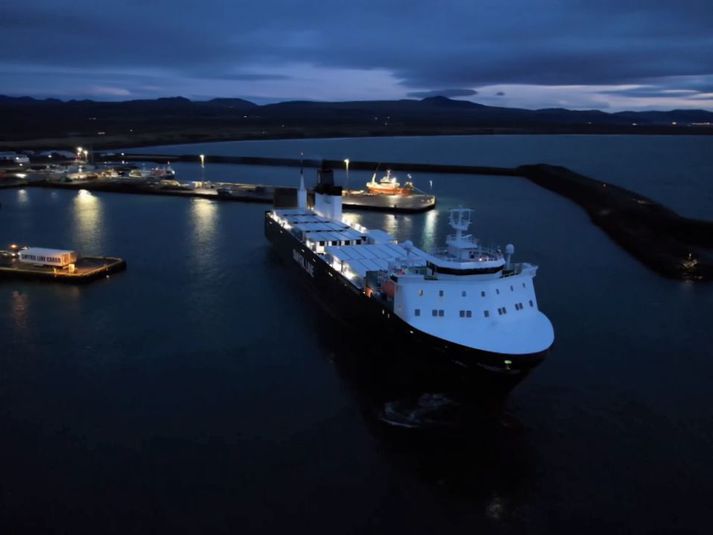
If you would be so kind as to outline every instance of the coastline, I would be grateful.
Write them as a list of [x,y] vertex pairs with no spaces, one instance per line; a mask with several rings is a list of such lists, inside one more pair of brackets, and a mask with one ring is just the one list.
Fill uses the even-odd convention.
[[0,150],[37,150],[58,149],[73,150],[77,146],[88,146],[95,150],[148,147],[152,146],[241,141],[257,141],[299,139],[316,139],[382,137],[417,137],[513,135],[590,135],[603,136],[626,135],[655,136],[665,135],[676,136],[713,136],[713,127],[675,126],[612,126],[592,125],[585,127],[581,125],[568,126],[536,127],[445,127],[434,128],[389,126],[385,127],[346,127],[342,128],[326,127],[286,128],[271,126],[258,130],[254,128],[222,128],[173,130],[169,132],[151,132],[110,135],[84,135],[49,137],[36,136],[22,139],[0,139]]

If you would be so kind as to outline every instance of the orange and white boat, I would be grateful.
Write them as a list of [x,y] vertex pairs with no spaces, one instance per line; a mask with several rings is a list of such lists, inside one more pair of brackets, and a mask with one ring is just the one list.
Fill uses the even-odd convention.
[[371,181],[367,182],[366,186],[369,193],[385,195],[410,195],[415,189],[413,184],[410,180],[410,175],[408,181],[402,186],[395,176],[391,175],[391,171],[387,170],[386,175],[381,178],[377,183],[376,178],[376,173],[373,174]]

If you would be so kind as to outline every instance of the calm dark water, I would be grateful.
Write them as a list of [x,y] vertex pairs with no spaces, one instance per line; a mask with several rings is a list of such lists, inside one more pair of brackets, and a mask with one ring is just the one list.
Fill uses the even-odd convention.
[[[209,532],[214,533],[303,531],[417,533],[708,533],[713,477],[713,335],[713,286],[665,280],[645,268],[610,241],[577,206],[520,178],[433,176],[441,211],[418,215],[354,214],[362,224],[386,228],[425,247],[441,243],[447,232],[445,209],[462,204],[476,209],[474,232],[488,242],[515,242],[518,257],[539,263],[538,300],[555,325],[557,341],[548,359],[512,394],[505,412],[493,418],[468,416],[457,434],[412,433],[387,429],[374,415],[382,401],[396,395],[408,368],[379,352],[378,341],[348,330],[323,312],[271,252],[261,230],[264,206],[213,201],[40,190],[0,190],[0,241],[76,248],[86,254],[116,254],[128,259],[128,271],[83,287],[5,281],[0,284],[0,526],[8,533],[35,531],[78,533]],[[266,168],[219,168],[208,165],[206,175],[291,183],[297,171]],[[635,162],[625,177],[647,183],[650,191],[666,191],[651,175],[640,176],[639,138],[629,148]],[[244,153],[291,155],[297,142],[254,144]],[[409,159],[401,140],[380,140],[378,151]],[[417,150],[423,159],[440,160],[446,143],[440,139]],[[373,140],[351,140],[349,158],[370,157]],[[710,181],[690,199],[702,207],[711,194]],[[580,169],[596,158],[584,154]],[[713,150],[702,166],[712,166]]]

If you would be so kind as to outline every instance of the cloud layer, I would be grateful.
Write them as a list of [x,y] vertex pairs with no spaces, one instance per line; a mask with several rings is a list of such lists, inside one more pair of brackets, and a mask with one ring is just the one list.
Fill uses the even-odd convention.
[[0,93],[69,97],[136,98],[179,94],[187,96],[256,96],[268,99],[292,98],[353,99],[418,97],[442,94],[517,105],[520,93],[530,91],[521,104],[536,107],[575,101],[574,107],[653,107],[668,105],[713,107],[713,13],[709,1],[611,0],[563,2],[559,0],[453,0],[440,3],[396,0],[359,2],[336,0],[327,4],[320,0],[243,2],[166,0],[127,0],[123,2],[71,0],[58,5],[55,0],[0,1],[0,70],[3,74]]

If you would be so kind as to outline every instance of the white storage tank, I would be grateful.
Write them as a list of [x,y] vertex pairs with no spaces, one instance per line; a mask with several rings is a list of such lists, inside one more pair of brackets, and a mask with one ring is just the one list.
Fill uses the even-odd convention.
[[64,267],[76,262],[78,257],[76,251],[33,247],[22,249],[19,253],[19,258],[21,262],[34,265],[43,265],[59,267]]

